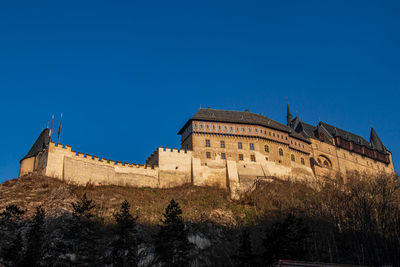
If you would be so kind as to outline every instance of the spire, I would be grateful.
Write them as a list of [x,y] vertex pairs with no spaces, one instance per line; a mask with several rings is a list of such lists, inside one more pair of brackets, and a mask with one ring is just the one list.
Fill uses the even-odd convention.
[[386,152],[387,150],[380,139],[373,127],[371,127],[370,140],[371,145],[372,143],[373,148],[381,152]]
[[24,159],[35,156],[45,148],[49,145],[50,139],[49,134],[49,130],[50,129],[46,128],[41,133],[29,151],[21,161]]
[[292,115],[290,111],[288,100],[287,101],[287,124],[289,127],[291,120],[292,122],[293,117],[292,119]]

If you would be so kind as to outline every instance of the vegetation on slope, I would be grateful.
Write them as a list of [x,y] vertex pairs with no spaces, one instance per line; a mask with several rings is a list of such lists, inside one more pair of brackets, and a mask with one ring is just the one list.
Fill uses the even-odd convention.
[[[354,175],[344,183],[338,178],[327,178],[315,184],[283,180],[260,181],[254,191],[245,196],[239,201],[231,201],[227,192],[221,189],[197,187],[189,185],[170,189],[135,188],[112,186],[83,186],[69,185],[55,179],[38,176],[28,176],[3,183],[0,187],[0,241],[0,265],[23,264],[19,259],[34,259],[38,266],[98,265],[121,266],[177,266],[263,266],[271,264],[279,259],[286,259],[366,265],[378,265],[389,264],[400,267],[400,184],[397,176],[380,175],[375,177],[365,175],[361,177]],[[171,253],[162,256],[166,244]],[[33,232],[41,232],[40,237]]]

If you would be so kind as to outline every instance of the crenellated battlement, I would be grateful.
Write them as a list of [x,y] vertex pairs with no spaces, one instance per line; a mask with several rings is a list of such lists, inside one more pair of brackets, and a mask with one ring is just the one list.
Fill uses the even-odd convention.
[[78,160],[91,163],[98,164],[103,166],[106,165],[106,166],[122,168],[124,167],[129,168],[150,169],[154,169],[158,167],[151,164],[139,164],[126,162],[118,161],[113,160],[102,157],[92,155],[88,153],[85,153],[72,150],[71,146],[59,143],[49,142],[49,150],[53,153],[60,153],[65,156]]
[[159,148],[155,151],[162,152],[178,153],[181,154],[191,154],[191,151],[184,149],[171,148],[165,147],[157,147]]

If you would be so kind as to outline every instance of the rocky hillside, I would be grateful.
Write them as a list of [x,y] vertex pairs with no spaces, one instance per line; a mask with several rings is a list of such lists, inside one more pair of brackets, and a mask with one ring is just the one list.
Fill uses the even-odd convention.
[[76,202],[85,192],[95,205],[94,212],[96,216],[112,223],[113,212],[120,208],[121,203],[126,199],[131,205],[131,212],[139,217],[137,223],[149,225],[158,225],[165,209],[172,198],[179,203],[183,211],[182,215],[185,221],[192,222],[208,221],[227,226],[235,226],[244,220],[249,221],[248,216],[254,212],[253,208],[230,200],[228,192],[223,189],[198,187],[189,185],[168,189],[135,188],[116,186],[93,186],[89,185],[85,187],[67,184],[57,179],[33,175],[7,181],[0,185],[0,212],[8,205],[13,204],[17,205],[23,209],[27,209],[26,217],[32,216],[37,206],[42,206],[49,216],[58,216],[66,212],[72,212],[71,203]]
[[5,266],[249,266],[268,266],[280,259],[286,259],[316,262],[330,262],[359,265],[387,265],[400,266],[400,183],[397,176],[351,176],[344,184],[340,178],[329,177],[314,184],[274,179],[259,182],[252,193],[243,197],[240,201],[232,201],[226,191],[216,188],[203,188],[190,185],[169,189],[134,188],[114,186],[76,186],[51,178],[32,175],[7,181],[0,185],[0,265]]

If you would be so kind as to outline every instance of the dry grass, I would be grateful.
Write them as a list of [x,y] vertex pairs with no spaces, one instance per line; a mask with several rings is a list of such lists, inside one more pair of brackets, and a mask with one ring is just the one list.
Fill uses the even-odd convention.
[[94,186],[89,184],[85,186],[79,186],[67,184],[57,179],[33,175],[7,181],[0,185],[0,212],[6,205],[15,204],[28,210],[28,216],[33,213],[36,206],[43,205],[49,215],[62,211],[71,211],[70,203],[74,201],[85,193],[94,201],[96,215],[107,223],[113,223],[113,214],[125,199],[131,204],[131,212],[139,216],[138,223],[153,225],[158,224],[166,207],[172,198],[179,203],[183,211],[183,216],[186,221],[199,222],[211,221],[222,224],[231,225],[249,221],[254,218],[254,208],[244,206],[240,203],[231,201],[226,190],[210,187],[199,187],[191,185],[185,185],[180,187],[165,189],[139,188],[116,186]]

